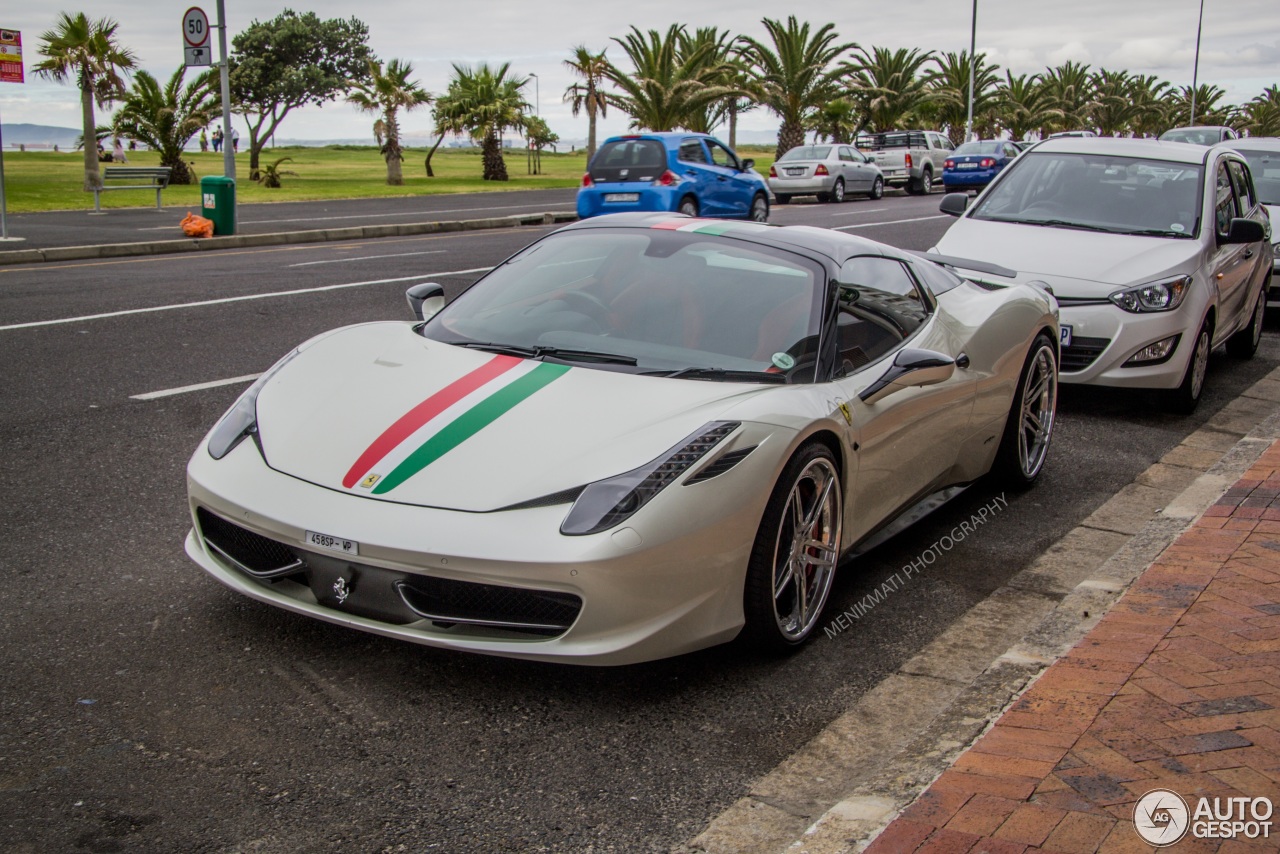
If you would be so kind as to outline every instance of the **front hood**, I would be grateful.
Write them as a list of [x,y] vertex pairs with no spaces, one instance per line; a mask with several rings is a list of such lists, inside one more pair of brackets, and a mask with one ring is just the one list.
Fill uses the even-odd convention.
[[281,369],[260,392],[257,406],[259,437],[267,463],[276,470],[324,487],[376,500],[469,511],[489,511],[552,494],[633,469],[659,456],[733,403],[768,387],[635,376],[580,366],[569,367],[455,347],[420,337],[407,322],[354,326],[316,342]]
[[951,226],[936,247],[938,253],[976,259],[1005,266],[1021,273],[1020,280],[1039,278],[1050,282],[1059,296],[1101,298],[1122,287],[1146,283],[1167,276],[1193,272],[1199,267],[1200,241],[1140,236],[1109,234],[1061,228],[975,220],[963,216]]

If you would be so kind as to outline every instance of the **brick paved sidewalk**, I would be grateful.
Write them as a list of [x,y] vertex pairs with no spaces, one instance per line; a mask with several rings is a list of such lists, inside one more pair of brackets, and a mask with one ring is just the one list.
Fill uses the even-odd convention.
[[1280,850],[1280,445],[1277,441],[1225,495],[1173,543],[1073,650],[1049,668],[998,722],[865,850],[870,854],[909,852],[1119,852],[1156,850],[1139,838],[1132,821],[1135,802],[1146,792],[1159,787],[1180,793],[1193,812],[1200,797],[1268,797],[1277,807],[1272,839],[1255,841],[1193,839],[1189,832],[1171,851],[1233,851]]

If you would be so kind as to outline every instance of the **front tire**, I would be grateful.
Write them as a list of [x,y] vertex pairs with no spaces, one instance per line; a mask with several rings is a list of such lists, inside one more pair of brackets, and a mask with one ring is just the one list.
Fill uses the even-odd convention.
[[843,512],[843,492],[836,459],[826,446],[816,442],[802,447],[788,463],[771,495],[753,545],[744,588],[745,638],[754,645],[770,652],[788,652],[799,648],[810,638],[819,621],[832,586],[840,549]]
[[681,200],[677,209],[678,212],[691,217],[697,217],[699,213],[699,206],[695,197],[691,196],[684,196]]
[[874,182],[871,190],[868,194],[868,197],[872,200],[878,200],[882,198],[884,193],[884,183],[882,177],[877,177]]
[[1256,352],[1261,340],[1265,317],[1267,293],[1270,283],[1266,283],[1260,292],[1248,325],[1238,331],[1229,338],[1226,345],[1227,353],[1233,357],[1246,360],[1252,358]]
[[757,193],[753,198],[748,218],[752,221],[763,223],[767,222],[769,213],[768,202],[763,193]]
[[1168,393],[1168,408],[1175,413],[1184,414],[1191,414],[1197,406],[1202,395],[1210,352],[1212,348],[1212,328],[1207,317],[1196,336],[1192,354],[1180,386]]
[[993,470],[999,480],[1014,488],[1028,488],[1040,475],[1051,444],[1055,421],[1058,390],[1058,363],[1056,346],[1047,335],[1040,334],[1035,339],[1022,369]]
[[831,192],[827,198],[830,202],[839,204],[845,202],[845,185],[843,179],[838,178],[835,183]]

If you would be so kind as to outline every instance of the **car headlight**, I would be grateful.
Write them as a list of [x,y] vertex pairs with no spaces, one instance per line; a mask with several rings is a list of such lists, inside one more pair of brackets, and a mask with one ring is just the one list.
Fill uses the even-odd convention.
[[247,436],[256,430],[256,403],[259,393],[273,375],[298,354],[301,348],[296,348],[281,359],[265,372],[242,394],[214,428],[209,437],[208,450],[211,457],[216,460],[220,460],[232,450]]
[[737,428],[741,422],[711,422],[656,459],[640,467],[614,477],[589,484],[580,494],[560,528],[561,533],[567,535],[584,535],[597,533],[618,525],[636,512]]
[[1190,276],[1181,276],[1170,279],[1130,288],[1111,294],[1110,300],[1125,311],[1136,313],[1156,312],[1173,310],[1179,306],[1190,288],[1192,280]]

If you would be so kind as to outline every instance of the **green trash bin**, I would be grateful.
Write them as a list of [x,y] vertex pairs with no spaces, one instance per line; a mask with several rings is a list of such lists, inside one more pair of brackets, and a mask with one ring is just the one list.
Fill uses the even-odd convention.
[[210,176],[201,178],[202,208],[202,216],[211,220],[214,224],[214,234],[219,236],[232,235],[236,233],[236,216],[235,179],[220,176]]

